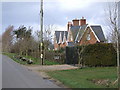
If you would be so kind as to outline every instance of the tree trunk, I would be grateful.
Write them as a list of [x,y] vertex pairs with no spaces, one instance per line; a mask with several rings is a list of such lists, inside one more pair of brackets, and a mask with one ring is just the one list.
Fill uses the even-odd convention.
[[82,54],[85,48],[85,47],[84,45],[79,53],[79,48],[78,51],[78,60],[79,58],[78,65],[81,69],[83,65],[82,64]]

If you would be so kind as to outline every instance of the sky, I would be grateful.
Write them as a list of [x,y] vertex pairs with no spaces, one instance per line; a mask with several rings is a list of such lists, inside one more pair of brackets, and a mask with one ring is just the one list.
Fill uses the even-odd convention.
[[[81,19],[82,17],[86,18],[88,24],[91,25],[101,25],[103,29],[105,35],[107,34],[107,30],[106,28],[107,26],[105,20],[105,10],[107,2],[96,2],[88,0],[44,0],[44,26],[49,25],[54,25],[56,28],[56,30],[60,30],[64,31],[67,30],[67,22],[77,18],[77,19]],[[4,32],[6,28],[10,25],[13,25],[16,30],[19,26],[23,25],[27,27],[31,26],[32,28],[33,26],[33,33],[38,30],[40,30],[39,26],[40,24],[40,2],[2,2],[2,32],[0,32],[0,34]]]
[[[120,28],[120,1],[118,4],[118,21],[119,19],[118,24],[119,28]],[[119,30],[120,30],[120,29],[119,29]]]

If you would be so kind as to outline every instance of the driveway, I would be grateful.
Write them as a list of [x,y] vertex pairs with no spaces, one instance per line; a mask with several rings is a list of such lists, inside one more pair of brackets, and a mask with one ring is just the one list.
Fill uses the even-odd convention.
[[78,67],[73,66],[65,64],[63,65],[43,65],[45,66],[39,65],[30,65],[24,66],[31,70],[42,71],[50,71],[61,70],[65,70],[74,69],[78,69]]

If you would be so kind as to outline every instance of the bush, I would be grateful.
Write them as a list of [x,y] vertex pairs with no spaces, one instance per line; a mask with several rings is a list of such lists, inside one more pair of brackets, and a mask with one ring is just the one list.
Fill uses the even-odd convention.
[[[55,51],[46,51],[45,54],[45,59],[49,60],[50,61],[54,61],[59,63],[62,64],[65,62],[65,49],[61,49],[63,50]],[[55,56],[59,56],[59,60],[58,58],[56,61]]]
[[77,47],[66,47],[66,58],[65,63],[68,64],[74,64],[78,63],[78,56],[77,49],[78,51]]
[[[102,43],[98,44],[94,44],[85,46],[84,50],[81,56],[84,64],[88,66],[115,66],[116,64],[116,53],[115,49],[114,49],[112,44],[109,44]],[[78,52],[77,54],[78,50],[80,53],[82,46],[78,46],[76,47],[66,47],[66,59],[67,57],[66,63],[71,64],[78,64],[78,58],[79,60],[78,56]]]
[[116,53],[115,49],[114,49],[112,44],[95,44],[93,45],[88,45],[85,49],[83,53],[83,60],[86,65],[91,66],[115,66],[116,64]]

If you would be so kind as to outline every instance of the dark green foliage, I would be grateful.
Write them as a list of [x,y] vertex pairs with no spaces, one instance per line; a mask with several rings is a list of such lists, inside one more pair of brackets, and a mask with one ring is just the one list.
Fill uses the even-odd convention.
[[45,54],[45,59],[52,60],[53,62],[54,58],[54,54],[55,55],[54,51],[46,51]]
[[66,47],[66,62],[64,63],[70,64],[74,64],[78,63],[78,55],[77,51],[78,49],[77,48],[79,47]]
[[28,31],[27,28],[23,25],[24,26],[20,26],[17,30],[14,31],[15,36],[16,34],[18,39],[19,37],[20,39],[25,38],[30,38],[31,36],[31,34],[32,28],[29,27]]
[[115,49],[114,49],[112,44],[95,44],[93,45],[89,45],[85,48],[83,56],[83,60],[86,65],[93,66],[115,66],[116,64],[116,54]]
[[60,50],[56,50],[55,52],[61,53],[65,52],[65,48],[60,48]]
[[[116,64],[116,53],[115,49],[114,49],[112,44],[108,44],[103,43],[99,44],[96,44],[85,46],[84,50],[81,56],[84,64],[88,66],[115,66]],[[65,63],[72,64],[78,64],[78,59],[80,59],[76,57],[78,57],[78,53],[77,52],[81,50],[82,46],[77,46],[77,50],[76,51],[76,47],[66,47],[66,56],[67,60],[66,60],[67,62]],[[74,57],[76,58],[73,58]]]
[[[58,62],[59,64],[63,64],[65,59],[65,50],[63,48],[62,50],[56,51],[46,51],[45,54],[45,59],[49,60],[50,61]],[[59,57],[59,59],[55,59],[55,57]]]

